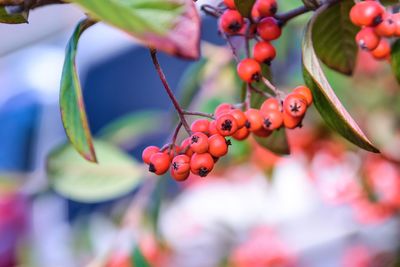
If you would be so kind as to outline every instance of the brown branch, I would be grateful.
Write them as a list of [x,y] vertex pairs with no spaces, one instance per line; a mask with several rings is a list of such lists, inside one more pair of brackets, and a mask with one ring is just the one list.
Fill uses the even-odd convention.
[[172,91],[167,81],[164,73],[159,63],[157,56],[157,50],[152,48],[150,48],[150,54],[154,65],[162,83],[165,89],[177,112],[181,122],[188,134],[191,135],[191,131],[189,126],[184,116],[184,112],[181,107],[178,101]]

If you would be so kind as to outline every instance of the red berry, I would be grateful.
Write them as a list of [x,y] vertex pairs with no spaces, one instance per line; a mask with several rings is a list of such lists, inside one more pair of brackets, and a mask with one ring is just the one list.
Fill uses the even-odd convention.
[[142,159],[144,163],[149,164],[150,162],[150,157],[154,154],[158,152],[159,152],[160,148],[156,146],[149,146],[145,148],[142,153]]
[[257,0],[256,4],[255,5],[257,9],[257,10],[261,17],[273,16],[277,11],[278,7],[276,0]]
[[243,127],[239,129],[238,129],[234,135],[231,136],[236,140],[244,140],[249,136],[250,132],[247,127]]
[[184,154],[180,155],[179,155],[173,158],[171,166],[171,169],[177,174],[182,174],[186,173],[190,171],[190,157]]
[[391,49],[389,41],[385,39],[381,39],[381,40],[378,45],[375,49],[371,51],[372,56],[376,59],[380,60],[385,59],[389,57],[391,52]]
[[261,63],[270,64],[270,62],[274,59],[276,55],[276,51],[274,47],[271,43],[265,41],[263,42],[257,42],[253,49],[253,56],[255,60]]
[[234,0],[223,0],[224,4],[230,9],[236,9],[235,2],[234,4]]
[[283,123],[283,117],[281,112],[277,110],[268,110],[261,113],[263,117],[263,127],[267,130],[272,131],[281,127]]
[[295,93],[297,93],[301,95],[306,99],[307,105],[308,106],[310,106],[311,105],[313,101],[313,97],[311,91],[308,87],[304,86],[298,86],[292,91]]
[[218,117],[216,123],[217,132],[223,136],[228,136],[232,135],[237,131],[238,127],[236,120],[232,115],[228,114],[222,114],[222,115]]
[[212,156],[208,153],[199,154],[195,153],[191,158],[190,164],[192,173],[200,176],[203,177],[207,176],[209,172],[213,169],[214,165],[214,160]]
[[288,114],[284,111],[283,114],[283,123],[285,127],[289,129],[293,129],[297,127],[301,124],[303,117],[294,117]]
[[169,169],[171,160],[169,155],[168,153],[158,152],[150,156],[149,171],[159,175],[165,174],[168,170]]
[[292,116],[293,117],[302,117],[305,113],[307,109],[307,102],[305,98],[300,94],[296,93],[291,93],[286,96],[286,97],[283,103],[283,107],[284,109],[287,114]]
[[259,137],[264,137],[264,138],[269,136],[269,135],[273,132],[265,129],[266,128],[261,128],[261,129],[254,131],[253,134]]
[[279,111],[281,107],[279,101],[275,98],[267,98],[263,103],[260,108],[260,111],[273,110],[277,110]]
[[228,113],[233,116],[235,119],[237,123],[237,127],[240,128],[244,127],[247,121],[246,114],[245,116],[244,112],[238,109],[234,109]]
[[181,144],[181,148],[182,152],[186,154],[187,156],[191,157],[193,153],[194,153],[190,147],[191,140],[189,136],[188,138],[184,139]]
[[236,10],[226,10],[221,16],[219,20],[219,24],[220,30],[228,34],[234,34],[239,32],[244,25],[244,20],[240,13]]
[[223,103],[219,105],[218,105],[215,110],[214,113],[215,116],[217,117],[222,114],[225,113],[227,113],[232,110],[232,105],[227,103]]
[[247,58],[248,59],[244,59],[238,64],[237,69],[238,74],[241,79],[246,82],[249,83],[256,81],[259,81],[261,77],[261,67],[257,61],[256,60]]
[[210,122],[209,127],[209,134],[210,136],[216,134],[218,134],[217,126],[216,125],[216,121],[214,120]]
[[256,131],[262,128],[263,120],[263,118],[259,110],[255,109],[248,109],[245,113],[245,114],[247,118],[246,126],[250,132]]
[[182,173],[178,173],[173,169],[171,169],[170,173],[172,178],[177,181],[180,182],[184,181],[189,177],[190,173],[190,171],[189,171]]
[[396,24],[393,19],[392,14],[388,13],[385,13],[383,16],[383,21],[374,28],[375,31],[377,35],[384,37],[391,37],[395,34],[396,30]]
[[201,132],[207,134],[209,133],[209,126],[210,122],[208,120],[204,119],[196,119],[191,125],[191,131],[194,132]]
[[381,38],[378,36],[372,27],[365,27],[359,31],[356,36],[356,41],[360,48],[367,50],[371,50],[375,49],[378,45]]
[[214,157],[218,158],[226,155],[228,151],[228,146],[229,142],[222,136],[218,134],[211,136],[208,141],[209,143],[209,153]]
[[392,15],[392,18],[396,26],[395,33],[393,34],[397,37],[400,37],[400,13],[396,13]]
[[281,28],[278,23],[278,22],[275,18],[271,17],[266,17],[259,22],[257,26],[257,31],[260,37],[265,41],[270,41],[278,39],[281,35]]
[[207,152],[208,150],[208,136],[203,133],[199,132],[195,132],[197,133],[192,134],[190,138],[190,147],[193,152],[198,154]]
[[360,2],[353,6],[350,12],[350,18],[353,23],[354,24],[358,26],[375,26],[379,24],[382,20],[382,17],[385,11],[384,7],[379,3],[374,1],[367,1],[363,2]]

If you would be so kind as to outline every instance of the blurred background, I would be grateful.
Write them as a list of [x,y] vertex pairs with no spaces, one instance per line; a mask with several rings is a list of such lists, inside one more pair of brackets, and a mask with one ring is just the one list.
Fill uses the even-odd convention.
[[[179,185],[167,176],[153,177],[146,172],[140,158],[142,149],[149,145],[164,145],[176,122],[172,108],[151,62],[148,51],[125,34],[103,24],[96,25],[86,32],[79,43],[78,64],[86,108],[101,166],[94,166],[83,161],[68,145],[61,122],[58,101],[60,80],[66,45],[75,25],[83,16],[82,11],[71,5],[48,7],[33,11],[27,25],[0,25],[0,237],[0,267],[23,266],[57,267],[86,266],[111,266],[116,267],[139,266],[210,267],[224,266],[251,267],[263,266],[360,267],[399,266],[400,246],[400,181],[399,88],[386,62],[377,62],[361,52],[354,79],[326,70],[333,87],[345,106],[383,151],[385,156],[360,151],[327,129],[314,109],[309,110],[303,128],[288,132],[291,156],[278,156],[251,140],[244,142],[234,142],[228,157],[220,161],[216,170],[207,178],[192,177]],[[203,16],[202,29],[202,59],[198,62],[183,61],[160,53],[160,60],[170,84],[185,107],[210,113],[221,102],[240,102],[241,91],[229,49],[217,32],[216,20]],[[276,43],[279,58],[271,64],[275,83],[285,91],[303,83],[300,58],[301,38],[308,15],[296,19],[285,27],[283,36]],[[281,11],[300,5],[300,1],[285,1],[281,6]],[[239,47],[241,40],[234,40]]]

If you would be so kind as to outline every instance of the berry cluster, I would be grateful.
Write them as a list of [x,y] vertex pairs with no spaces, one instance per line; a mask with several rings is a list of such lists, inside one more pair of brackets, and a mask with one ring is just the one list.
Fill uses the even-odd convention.
[[274,16],[278,7],[276,0],[257,0],[252,9],[252,15],[250,19],[245,18],[237,11],[233,0],[223,0],[228,9],[223,12],[219,20],[219,25],[220,31],[229,36],[234,35],[241,35],[258,40],[253,48],[253,59],[248,58],[242,61],[242,69],[239,73],[239,76],[246,82],[251,82],[259,79],[261,75],[257,75],[261,69],[259,64],[263,63],[268,64],[276,57],[276,51],[274,47],[270,42],[277,39],[281,36],[281,23]]
[[220,104],[215,110],[213,120],[203,119],[198,119],[193,122],[190,128],[192,134],[179,145],[174,144],[165,146],[161,148],[154,146],[150,146],[145,149],[142,154],[142,158],[145,163],[149,165],[149,171],[159,175],[163,175],[169,170],[172,177],[178,181],[185,181],[191,173],[203,177],[207,176],[214,167],[216,161],[227,154],[230,140],[225,139],[229,136],[237,140],[244,140],[252,133],[257,136],[262,137],[267,137],[275,130],[279,129],[283,126],[290,129],[300,126],[308,106],[312,104],[312,95],[310,89],[304,86],[300,86],[294,89],[292,93],[288,94],[282,102],[272,97],[265,100],[260,109],[249,108],[244,112],[227,103]]
[[378,1],[370,1],[359,2],[353,6],[350,12],[350,18],[353,24],[361,27],[361,29],[356,36],[356,43],[363,49],[369,51],[375,59],[388,59],[391,51],[390,43],[388,38],[395,37],[400,37],[400,13],[393,14],[385,9]]

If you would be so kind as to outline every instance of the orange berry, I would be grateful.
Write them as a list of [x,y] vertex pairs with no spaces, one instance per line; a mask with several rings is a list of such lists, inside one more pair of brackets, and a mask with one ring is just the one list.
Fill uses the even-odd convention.
[[385,13],[383,16],[383,21],[374,28],[375,31],[377,35],[384,37],[391,37],[395,34],[396,30],[396,24],[394,20],[393,19],[392,14],[388,13]]
[[209,134],[209,126],[210,122],[208,120],[204,119],[196,119],[191,125],[191,131],[194,132],[201,132],[205,134]]
[[267,17],[265,18],[264,18],[258,23],[257,28],[257,32],[260,37],[265,41],[270,41],[278,39],[281,35],[281,28],[276,19],[272,17]]
[[267,98],[263,103],[260,108],[260,111],[273,110],[278,110],[278,112],[281,108],[281,106],[279,102],[276,98]]
[[180,155],[178,155],[173,158],[171,165],[171,169],[177,174],[182,174],[190,171],[190,157],[184,154]]
[[256,81],[259,81],[261,77],[261,67],[257,61],[256,60],[247,58],[248,59],[244,59],[238,64],[237,69],[238,74],[241,79],[246,82],[249,83]]
[[209,127],[209,131],[208,131],[210,136],[216,134],[218,134],[218,132],[216,124],[216,120],[214,120],[210,122]]
[[284,110],[283,115],[283,123],[285,127],[289,129],[293,129],[297,127],[301,124],[303,117],[294,117],[289,114],[287,114]]
[[215,110],[214,113],[215,116],[217,117],[222,114],[227,113],[232,110],[232,105],[227,103],[223,103],[219,105],[218,105]]
[[208,139],[209,145],[209,150],[208,152],[214,157],[218,158],[226,155],[228,151],[228,146],[229,142],[222,136],[218,134],[215,134]]
[[262,128],[263,120],[263,118],[259,110],[250,108],[245,113],[245,114],[247,118],[246,126],[250,132],[256,131]]
[[260,15],[260,16],[265,17],[272,16],[277,12],[278,6],[276,0],[257,0],[256,4],[255,5]]
[[214,160],[211,154],[207,153],[199,154],[195,153],[191,158],[190,164],[192,173],[201,176],[199,177],[204,177],[208,175],[209,171],[210,173],[214,166]]
[[223,0],[224,4],[230,9],[236,9],[235,2],[234,4],[234,0]]
[[203,133],[199,132],[195,132],[197,133],[193,133],[190,138],[190,147],[193,152],[200,154],[200,153],[204,153],[208,151],[208,136]]
[[277,110],[269,110],[261,112],[261,113],[263,117],[263,125],[264,129],[271,131],[272,131],[281,127],[283,123],[283,117],[281,112]]
[[182,173],[178,173],[173,169],[171,169],[170,173],[172,178],[177,181],[180,182],[184,181],[189,177],[190,173],[190,171],[189,171]]
[[306,101],[308,106],[310,106],[311,105],[313,101],[313,97],[311,91],[308,87],[304,86],[298,86],[292,91],[295,93],[297,93],[301,95],[305,98]]
[[276,57],[276,51],[274,47],[270,42],[265,41],[263,42],[258,42],[254,45],[253,50],[253,55],[254,59],[260,63],[270,64],[272,60]]
[[142,153],[142,159],[144,163],[149,164],[150,162],[150,157],[154,154],[160,151],[160,148],[156,146],[149,146],[145,148]]
[[371,27],[365,27],[359,31],[356,36],[356,41],[357,43],[360,47],[361,48],[365,50],[371,50],[375,49],[378,45],[381,38],[376,34],[375,30]]
[[158,152],[150,156],[149,171],[159,175],[165,174],[168,170],[169,169],[171,160],[169,155],[168,153]]
[[386,59],[390,57],[391,49],[389,41],[385,39],[382,39],[379,43],[379,44],[375,49],[371,51],[372,56],[376,59],[381,60]]
[[219,27],[221,31],[226,33],[229,34],[235,34],[239,32],[244,25],[244,20],[240,13],[236,10],[230,10],[228,9],[223,13],[219,19]]
[[236,120],[232,115],[228,114],[222,114],[222,115],[218,117],[216,123],[217,132],[223,136],[228,136],[232,135],[237,131],[238,127]]
[[233,116],[235,119],[237,123],[238,128],[241,128],[245,126],[247,120],[246,116],[243,111],[242,111],[238,109],[234,109],[228,113]]
[[238,129],[234,135],[231,136],[236,140],[244,140],[249,136],[250,132],[247,127],[243,127],[239,129]]
[[285,112],[293,117],[302,117],[305,113],[307,109],[307,102],[304,96],[298,93],[291,93],[286,96],[286,97],[283,103],[283,107]]
[[384,7],[379,3],[374,1],[366,1],[364,2],[360,2],[354,5],[351,10],[350,13],[350,18],[353,23],[354,24],[358,26],[375,26],[379,24],[382,20],[382,17],[385,11]]
[[269,136],[269,135],[273,132],[265,129],[266,128],[261,128],[261,129],[254,131],[253,134],[259,137],[264,137],[264,138]]

